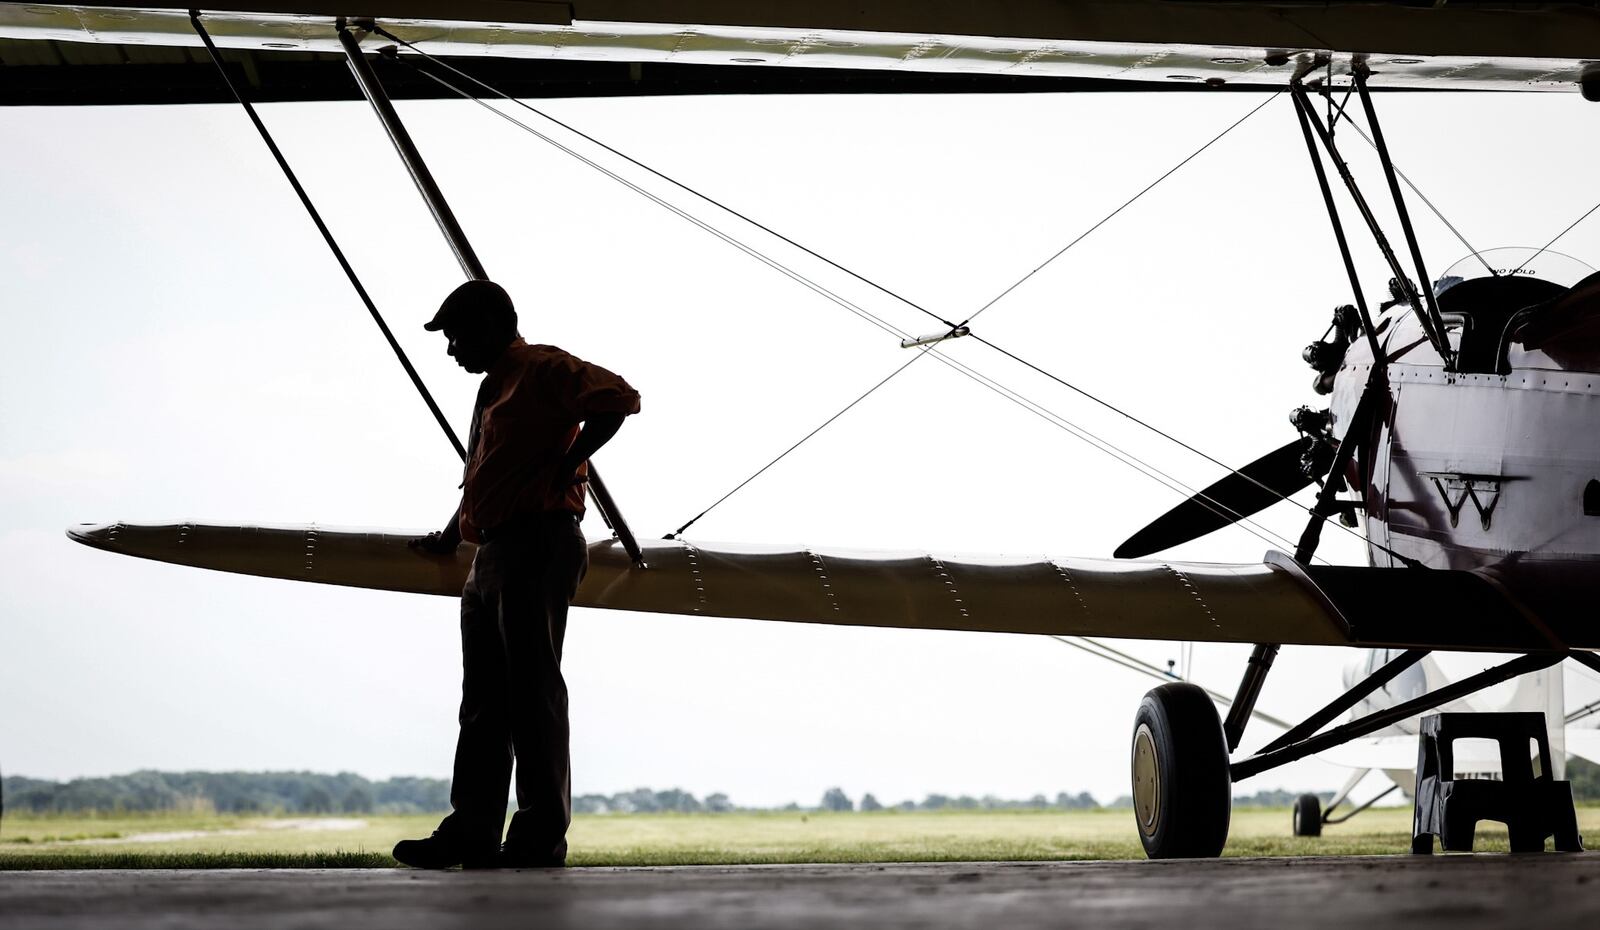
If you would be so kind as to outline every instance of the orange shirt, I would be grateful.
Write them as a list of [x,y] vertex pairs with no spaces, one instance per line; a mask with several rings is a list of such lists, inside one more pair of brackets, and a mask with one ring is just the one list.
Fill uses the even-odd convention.
[[[478,529],[499,527],[520,517],[555,511],[584,512],[584,485],[567,483],[568,476],[556,476],[555,471],[577,436],[581,423],[593,415],[606,413],[629,415],[640,411],[640,395],[619,376],[550,345],[530,345],[518,337],[486,373],[479,390],[464,478],[460,528],[464,540],[479,542]],[[576,474],[587,477],[587,462]]]

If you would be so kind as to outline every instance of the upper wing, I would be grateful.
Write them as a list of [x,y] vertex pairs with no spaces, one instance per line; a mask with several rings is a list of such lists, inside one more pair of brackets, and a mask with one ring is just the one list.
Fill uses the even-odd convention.
[[[1498,5],[1293,2],[1167,2],[1163,0],[1015,0],[1005,3],[930,3],[920,0],[820,4],[804,2],[550,0],[391,0],[376,11],[381,26],[435,54],[543,61],[475,72],[509,93],[532,96],[691,93],[982,90],[1063,90],[1080,80],[1145,82],[1170,87],[1202,87],[1225,83],[1283,86],[1297,67],[1329,59],[1332,74],[1345,74],[1355,60],[1370,60],[1374,86],[1512,90],[1573,90],[1600,43],[1600,21],[1590,3]],[[95,6],[0,2],[0,103],[178,103],[222,100],[220,87],[183,10],[106,0]],[[231,10],[206,10],[207,27],[247,73],[256,100],[332,99],[359,96],[345,69],[333,28],[348,6],[311,0],[231,1]],[[433,83],[419,78],[394,89],[398,97],[438,94]],[[735,65],[714,77],[703,74],[705,65]]]
[[[871,626],[1203,641],[1331,645],[1435,645],[1441,648],[1530,649],[1530,632],[1495,589],[1471,573],[1382,569],[1300,569],[1281,555],[1261,564],[1222,564],[1088,559],[946,558],[923,554],[846,553],[807,549],[701,545],[673,540],[642,542],[649,569],[636,569],[614,541],[590,544],[590,567],[575,601],[578,606],[687,615]],[[399,591],[455,596],[461,589],[474,549],[465,545],[452,557],[429,556],[407,548],[409,534],[316,527],[209,526],[189,523],[159,526],[111,524],[68,529],[77,542],[126,555],[243,574]],[[1378,609],[1387,600],[1456,609],[1439,616],[1449,622],[1428,625]]]

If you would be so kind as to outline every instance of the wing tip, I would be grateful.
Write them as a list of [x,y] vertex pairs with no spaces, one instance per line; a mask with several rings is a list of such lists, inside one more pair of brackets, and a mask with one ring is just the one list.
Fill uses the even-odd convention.
[[79,523],[66,528],[65,533],[68,538],[77,543],[96,548],[107,548],[113,540],[115,524]]

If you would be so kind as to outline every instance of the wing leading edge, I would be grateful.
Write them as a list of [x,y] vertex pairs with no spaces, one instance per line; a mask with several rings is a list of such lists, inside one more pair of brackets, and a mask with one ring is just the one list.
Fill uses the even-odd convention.
[[[618,545],[609,540],[590,544],[591,565],[574,604],[586,607],[682,615],[884,627],[1226,642],[1269,642],[1312,645],[1413,645],[1386,642],[1385,624],[1361,624],[1358,636],[1344,617],[1361,604],[1353,575],[1342,575],[1333,601],[1316,579],[1279,557],[1259,565],[1078,559],[940,557],[926,554],[862,553],[794,548],[706,545],[674,540],[644,542],[648,570],[634,569]],[[132,525],[118,523],[70,528],[67,535],[81,544],[125,555],[233,573],[393,591],[457,596],[471,563],[473,548],[465,545],[452,557],[427,556],[406,547],[411,533],[309,526]],[[1482,580],[1463,572],[1425,572],[1432,584],[1477,585]],[[1399,573],[1391,569],[1340,569],[1388,578]],[[1525,643],[1496,641],[1472,646],[1525,648]],[[1415,636],[1416,629],[1395,628],[1394,635]]]

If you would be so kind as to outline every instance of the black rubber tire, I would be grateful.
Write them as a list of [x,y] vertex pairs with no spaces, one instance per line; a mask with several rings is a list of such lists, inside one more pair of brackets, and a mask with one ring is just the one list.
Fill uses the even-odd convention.
[[1322,834],[1322,814],[1319,797],[1312,794],[1302,794],[1297,799],[1293,809],[1292,820],[1292,832],[1295,837],[1316,837]]
[[1166,683],[1146,693],[1135,719],[1132,759],[1135,820],[1148,858],[1214,858],[1221,854],[1227,838],[1231,814],[1231,782],[1228,751],[1219,716],[1207,692],[1190,683]]

